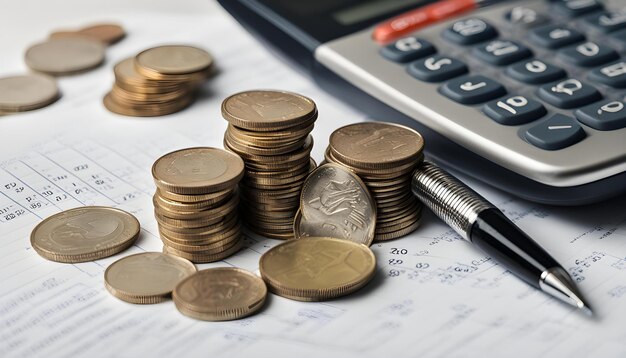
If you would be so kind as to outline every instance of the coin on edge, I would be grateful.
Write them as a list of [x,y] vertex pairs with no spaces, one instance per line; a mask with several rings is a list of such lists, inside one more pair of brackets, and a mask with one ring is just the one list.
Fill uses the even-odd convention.
[[25,54],[25,61],[28,67],[35,71],[46,73],[52,75],[68,75],[83,72],[99,66],[105,60],[105,47],[100,41],[83,38],[65,38],[63,39],[54,39],[34,45],[27,50]]
[[301,212],[300,227],[305,236],[330,237],[349,240],[370,246],[374,238],[376,219],[376,205],[368,189],[359,177],[341,165],[335,164],[326,164],[312,171],[304,183],[301,195]]
[[145,252],[124,257],[109,265],[104,274],[105,286],[112,295],[124,301],[139,304],[151,304],[161,302],[169,298],[176,285],[188,276],[197,271],[194,264],[183,258],[157,252]]
[[253,314],[263,306],[267,295],[267,288],[263,280],[252,273],[242,269],[229,267],[213,268],[199,271],[180,282],[173,291],[173,300],[178,310],[185,315],[200,320],[214,321],[235,320]]
[[48,76],[37,74],[22,75],[0,78],[0,112],[19,112],[31,110],[43,107],[55,101],[59,98],[59,91],[55,80]]
[[301,301],[323,301],[352,293],[367,284],[374,275],[376,267],[376,259],[373,253],[367,246],[346,240],[323,237],[310,237],[287,241],[272,248],[261,256],[259,264],[261,275],[272,292],[284,297]]
[[139,222],[132,214],[116,208],[97,206],[86,206],[67,210],[53,215],[45,219],[34,228],[30,238],[32,246],[38,254],[47,259],[58,262],[73,263],[91,261],[114,255],[131,246],[138,237],[140,230]]
[[202,194],[220,191],[232,187],[237,184],[244,174],[244,161],[238,156],[230,152],[220,149],[208,147],[197,147],[184,149],[168,153],[156,160],[152,168],[152,173],[156,184],[160,189],[180,194]]

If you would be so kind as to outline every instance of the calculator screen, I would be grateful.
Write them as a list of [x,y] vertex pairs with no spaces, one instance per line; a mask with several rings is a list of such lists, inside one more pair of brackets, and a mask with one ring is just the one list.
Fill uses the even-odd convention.
[[296,0],[255,0],[272,10],[277,15],[284,18],[301,29],[312,37],[321,42],[325,42],[360,30],[393,16],[435,1],[431,0]]

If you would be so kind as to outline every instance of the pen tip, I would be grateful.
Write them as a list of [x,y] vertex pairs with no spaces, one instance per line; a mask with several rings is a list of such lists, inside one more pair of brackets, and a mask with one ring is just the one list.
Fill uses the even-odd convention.
[[593,312],[589,304],[585,300],[568,274],[562,268],[559,267],[546,270],[541,274],[540,286],[543,291],[559,299],[564,302],[576,307],[586,314],[592,316]]

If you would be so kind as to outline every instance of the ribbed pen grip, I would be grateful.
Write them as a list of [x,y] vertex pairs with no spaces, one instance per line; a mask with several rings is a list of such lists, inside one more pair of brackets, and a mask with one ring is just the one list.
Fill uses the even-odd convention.
[[485,209],[494,208],[494,206],[471,189],[433,163],[425,162],[413,173],[412,184],[412,190],[415,195],[440,218],[464,238],[470,241],[470,231],[475,220],[479,213]]

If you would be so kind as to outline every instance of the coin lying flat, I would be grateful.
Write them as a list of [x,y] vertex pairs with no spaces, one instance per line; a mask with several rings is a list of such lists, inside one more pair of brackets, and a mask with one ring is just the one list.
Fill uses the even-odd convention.
[[213,58],[205,51],[196,47],[180,45],[167,45],[148,49],[138,54],[135,59],[137,68],[139,72],[149,77],[155,76],[159,77],[165,75],[183,75],[206,71],[213,65]]
[[52,75],[68,75],[86,71],[98,66],[104,61],[105,55],[105,47],[101,42],[85,38],[67,38],[63,39],[54,39],[34,45],[28,49],[25,55],[25,61],[28,67],[36,71],[46,73]]
[[126,34],[124,30],[121,26],[114,24],[95,24],[75,31],[65,30],[60,30],[50,33],[49,38],[54,39],[74,38],[81,37],[99,41],[107,45],[113,44],[124,38]]
[[366,186],[359,177],[341,165],[335,164],[325,164],[311,173],[304,183],[301,195],[301,213],[300,224],[296,233],[296,237],[305,236],[330,237],[349,240],[369,246],[374,238],[376,219],[376,205]]
[[40,256],[53,261],[68,263],[75,263],[95,260],[110,256],[120,252],[132,245],[139,235],[140,225],[136,218],[131,214],[116,208],[93,206],[87,206],[64,211],[46,218],[34,228],[31,234],[31,245]]
[[161,302],[169,298],[176,285],[188,276],[196,272],[196,268],[193,263],[183,258],[156,252],[147,252],[127,256],[116,261],[107,268],[104,274],[105,286],[110,293],[116,297],[127,302],[141,304],[149,304]]
[[43,107],[55,101],[59,98],[59,93],[58,88],[54,79],[45,75],[33,74],[0,78],[0,112],[18,112],[31,110]]
[[235,126],[248,129],[263,130],[268,130],[279,129],[295,125],[305,120],[314,119],[317,115],[316,105],[312,100],[304,96],[293,93],[282,91],[258,90],[242,92],[232,95],[224,100],[222,104],[222,114],[225,119]]
[[173,292],[173,299],[178,310],[185,315],[199,320],[220,321],[238,319],[253,314],[263,306],[267,293],[267,289],[263,280],[250,272],[237,268],[213,268],[200,271],[188,277],[178,284]]
[[355,291],[367,284],[374,274],[376,266],[376,258],[370,249],[364,245],[346,240],[320,237],[311,237],[287,241],[274,247],[261,256],[259,264],[261,275],[272,292],[284,297],[301,301],[321,301],[345,295]]
[[152,173],[157,187],[163,190],[181,194],[201,194],[220,191],[234,186],[243,177],[244,164],[241,158],[234,154],[220,149],[208,147],[197,147],[184,149],[168,153],[157,160],[152,167]]

